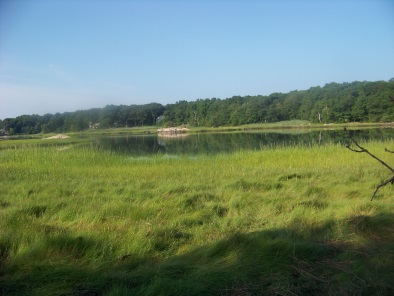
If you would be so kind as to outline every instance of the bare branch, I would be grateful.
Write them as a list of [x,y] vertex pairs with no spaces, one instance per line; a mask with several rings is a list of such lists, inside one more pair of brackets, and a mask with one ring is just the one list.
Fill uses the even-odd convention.
[[[350,134],[348,130],[344,128],[345,133],[346,133],[348,138],[352,140],[352,142],[359,148],[357,149],[352,148],[348,145],[345,147],[351,151],[359,153],[366,153],[379,162],[387,168],[393,173],[394,173],[394,169],[384,162],[384,161],[377,157],[359,144]],[[383,182],[377,186],[371,198],[371,202],[372,201],[378,191],[381,187],[385,186],[390,183],[394,185],[394,174],[391,178]],[[386,148],[385,149],[386,152],[394,153],[394,151],[391,151]]]
[[394,153],[394,151],[390,150],[386,148],[385,147],[385,151],[390,153]]
[[357,150],[352,148],[348,145],[346,145],[346,149],[347,148],[352,151],[354,152],[361,153],[366,151],[364,150]]
[[372,201],[378,191],[381,187],[385,186],[390,183],[393,184],[394,184],[394,174],[391,178],[378,185],[375,190],[371,198],[371,202]]
[[390,167],[390,166],[380,159],[373,154],[371,153],[366,149],[359,145],[357,141],[352,137],[346,128],[344,130],[349,138],[351,139],[360,150],[351,149],[349,145],[345,146],[350,150],[354,152],[364,152],[371,156],[373,158],[380,162],[383,165],[387,168],[393,173],[394,173],[394,169]]

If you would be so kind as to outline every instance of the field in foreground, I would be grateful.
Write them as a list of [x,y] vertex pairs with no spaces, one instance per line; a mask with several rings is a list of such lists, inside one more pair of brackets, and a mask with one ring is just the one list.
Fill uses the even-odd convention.
[[[390,172],[373,159],[362,153],[353,153],[339,145],[324,147],[272,149],[223,155],[176,158],[163,155],[147,158],[137,158],[79,147],[69,139],[49,143],[44,141],[2,141],[0,145],[0,295],[372,295],[391,295],[394,290],[394,215],[393,188],[390,184],[380,190],[373,202],[369,201],[375,186],[390,176]],[[394,154],[384,153],[384,148],[394,148],[394,140],[364,143],[367,148],[394,165]]]

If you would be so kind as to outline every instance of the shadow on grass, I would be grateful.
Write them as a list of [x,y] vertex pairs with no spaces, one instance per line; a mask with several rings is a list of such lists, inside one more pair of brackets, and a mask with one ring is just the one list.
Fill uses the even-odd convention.
[[[144,257],[128,254],[115,259],[102,253],[111,248],[93,239],[63,235],[45,240],[39,247],[29,251],[20,258],[12,258],[8,255],[12,242],[0,244],[0,294],[7,295],[392,295],[394,288],[392,280],[394,276],[394,255],[393,234],[394,218],[392,214],[380,214],[375,216],[355,216],[343,221],[329,221],[319,226],[305,226],[301,229],[294,220],[287,229],[264,230],[251,233],[237,233],[223,240],[196,248],[182,255],[174,255],[160,261],[155,255]],[[333,234],[338,227],[347,232],[348,237],[354,235],[354,240],[338,240]]]

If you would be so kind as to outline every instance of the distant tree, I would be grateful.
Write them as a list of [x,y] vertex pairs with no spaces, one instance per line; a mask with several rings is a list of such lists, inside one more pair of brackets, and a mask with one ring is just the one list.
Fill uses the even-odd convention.
[[394,121],[394,78],[388,81],[340,83],[329,83],[321,87],[317,86],[303,91],[292,91],[288,93],[273,93],[268,96],[235,96],[225,99],[200,99],[190,102],[183,100],[164,106],[157,103],[152,103],[144,105],[108,105],[103,108],[97,108],[72,112],[49,114],[43,116],[33,115],[23,115],[16,118],[5,118],[0,123],[0,127],[8,133],[12,132],[16,134],[25,133],[81,131],[99,123],[101,128],[150,125],[155,125],[159,115],[162,120],[160,124],[166,126],[177,126],[184,124],[195,126],[214,126],[237,125],[298,119],[325,123],[355,121],[369,121],[379,122]]
[[351,113],[353,120],[353,121],[357,121],[361,122],[363,121],[367,121],[368,119],[367,114],[368,116],[367,107],[367,100],[366,98],[362,96],[357,96],[359,97],[356,97],[354,105],[352,107]]
[[63,130],[64,118],[65,116],[59,113],[57,113],[52,116],[47,124],[46,129],[46,131],[47,133],[52,132],[62,132]]
[[118,116],[119,115],[117,115],[120,108],[119,106],[112,105],[108,105],[101,109],[100,116],[100,126],[101,128],[105,128],[114,127],[117,122]]
[[165,108],[162,104],[156,103],[151,103],[145,106],[148,114],[147,117],[147,122],[144,124],[149,125],[155,125],[158,117],[162,115],[164,113],[165,109]]
[[13,133],[14,132],[14,128],[15,120],[14,118],[5,118],[3,121],[3,128],[6,133],[10,133],[11,135],[11,128]]

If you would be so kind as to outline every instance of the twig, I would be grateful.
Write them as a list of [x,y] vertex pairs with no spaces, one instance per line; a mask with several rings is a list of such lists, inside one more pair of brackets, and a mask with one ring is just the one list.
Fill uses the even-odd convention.
[[[348,130],[345,127],[344,130],[347,135],[358,148],[358,150],[352,148],[348,145],[345,147],[354,152],[361,153],[366,153],[379,162],[387,168],[393,173],[394,173],[394,169],[384,162],[384,161],[377,157],[359,144],[350,134]],[[394,185],[394,174],[391,178],[383,182],[377,186],[371,198],[371,202],[372,201],[378,191],[381,187],[385,186],[390,183]],[[385,150],[387,152],[394,153],[394,152],[389,150],[386,147]]]
[[364,152],[371,156],[371,157],[375,159],[385,166],[386,167],[392,172],[394,173],[394,169],[392,168],[383,161],[371,153],[366,149],[358,144],[357,142],[350,134],[345,127],[345,132],[347,132],[348,137],[351,139],[360,150],[357,150],[352,148],[348,145],[345,147],[354,152]]
[[386,148],[385,147],[385,151],[390,153],[394,153],[394,151],[390,150]]
[[394,184],[394,174],[391,178],[378,185],[375,190],[371,198],[371,202],[372,201],[374,197],[380,188],[381,187],[385,186],[390,183],[393,184]]

